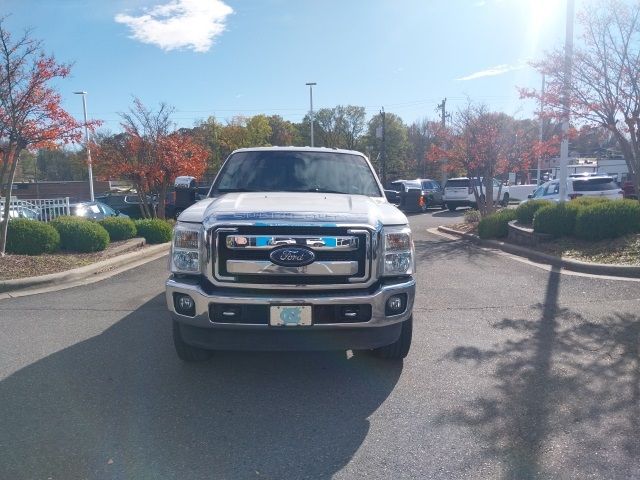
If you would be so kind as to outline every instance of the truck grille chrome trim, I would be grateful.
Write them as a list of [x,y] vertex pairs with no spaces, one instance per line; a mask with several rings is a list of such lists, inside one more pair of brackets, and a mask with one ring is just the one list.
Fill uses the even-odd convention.
[[318,276],[322,275],[339,276],[352,276],[358,272],[358,261],[338,261],[316,262],[300,267],[289,267],[276,265],[269,261],[247,260],[226,260],[227,272],[235,274],[260,275],[301,275]]
[[318,251],[350,251],[357,250],[359,246],[359,237],[351,236],[281,235],[230,235],[226,237],[226,245],[228,249],[235,250],[270,250],[278,246],[286,246],[290,245],[305,246]]
[[[376,282],[379,268],[378,252],[372,251],[372,245],[378,245],[378,229],[365,225],[321,225],[314,224],[272,225],[254,224],[250,225],[240,222],[236,225],[213,225],[207,231],[210,260],[204,274],[215,287],[232,287],[253,288],[261,290],[331,290],[367,288]],[[286,245],[279,240],[293,240],[316,253],[316,261],[303,267],[279,267],[270,260],[269,253],[274,249]],[[238,246],[239,237],[245,237],[249,246],[255,241],[256,247],[266,239],[276,239],[269,248],[247,248]],[[322,239],[326,245],[306,246],[307,240]],[[342,248],[322,248],[336,246]]]

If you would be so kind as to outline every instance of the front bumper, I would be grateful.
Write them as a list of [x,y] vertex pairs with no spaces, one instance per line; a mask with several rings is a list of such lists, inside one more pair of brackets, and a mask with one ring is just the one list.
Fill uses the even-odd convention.
[[[166,300],[173,317],[179,324],[183,340],[190,345],[215,350],[322,350],[369,349],[391,344],[400,336],[401,323],[411,317],[415,293],[415,279],[388,280],[372,290],[332,291],[321,292],[289,291],[285,293],[235,289],[213,289],[205,291],[197,279],[170,277],[166,283]],[[351,323],[326,323],[302,327],[278,327],[261,324],[238,324],[216,323],[210,319],[209,308],[211,304],[275,305],[282,304],[301,304],[315,306],[326,306],[348,304],[371,304],[371,319],[365,322]],[[195,316],[187,316],[177,313],[174,304],[174,293],[189,295],[195,301]],[[388,297],[399,294],[407,294],[407,305],[403,313],[390,316],[385,315],[385,307]]]

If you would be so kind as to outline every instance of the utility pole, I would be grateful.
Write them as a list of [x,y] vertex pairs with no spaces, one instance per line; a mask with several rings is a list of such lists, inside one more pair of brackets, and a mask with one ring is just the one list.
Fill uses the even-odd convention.
[[383,106],[380,111],[381,119],[381,133],[382,143],[381,154],[382,152],[381,161],[381,165],[383,186],[386,188],[387,183],[386,160],[386,115]]
[[92,162],[90,149],[89,142],[89,137],[87,121],[86,91],[78,91],[73,93],[82,96],[84,117],[85,143],[86,152],[87,156],[87,160],[89,180],[90,194],[90,199],[92,202],[95,201],[94,192],[93,179],[92,166]]
[[314,123],[313,100],[313,87],[317,84],[314,82],[310,82],[305,85],[309,86],[310,98],[310,133],[311,147],[314,147]]
[[[539,147],[541,148],[543,140],[543,119],[544,105],[545,83],[545,75],[543,72],[542,77],[542,82],[540,102],[539,128]],[[537,185],[542,185],[541,176],[541,159],[542,155],[539,152],[537,160]]]
[[[444,129],[446,126],[446,120],[448,115],[446,112],[446,104],[447,98],[446,100],[446,96],[438,106],[437,104],[436,111],[440,111],[441,117],[441,127]],[[445,156],[442,161],[442,183],[443,188],[447,180],[447,176],[446,167],[447,161]]]
[[566,201],[567,179],[567,172],[569,148],[569,144],[568,135],[570,123],[570,108],[571,102],[570,93],[572,77],[573,37],[574,9],[574,0],[567,0],[567,11],[566,28],[565,51],[564,69],[563,96],[562,101],[563,107],[562,138],[560,153],[560,183],[559,188],[560,202]]

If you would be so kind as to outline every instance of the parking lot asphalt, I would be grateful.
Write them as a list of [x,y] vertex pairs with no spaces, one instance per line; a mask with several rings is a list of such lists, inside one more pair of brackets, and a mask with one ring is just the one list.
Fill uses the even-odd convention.
[[97,283],[58,292],[0,301],[0,479],[46,479],[377,478],[507,478],[640,478],[640,283],[571,275],[517,261],[509,256],[428,233],[427,228],[461,221],[462,212],[432,211],[411,217],[418,260],[418,289],[412,350],[405,362],[388,363],[361,352],[293,353],[219,353],[203,364],[185,364],[176,359],[171,338],[171,321],[164,304],[163,283],[167,275],[165,258]]

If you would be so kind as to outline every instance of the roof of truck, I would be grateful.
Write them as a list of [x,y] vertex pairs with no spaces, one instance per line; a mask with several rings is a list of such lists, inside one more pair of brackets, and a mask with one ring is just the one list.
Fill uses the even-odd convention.
[[324,153],[329,152],[347,154],[352,154],[364,156],[362,152],[351,150],[322,147],[310,147],[306,146],[302,147],[296,146],[272,146],[270,147],[256,147],[237,149],[232,153],[243,152],[270,151],[295,151],[316,152],[320,152]]

